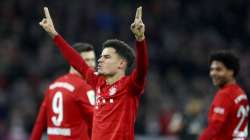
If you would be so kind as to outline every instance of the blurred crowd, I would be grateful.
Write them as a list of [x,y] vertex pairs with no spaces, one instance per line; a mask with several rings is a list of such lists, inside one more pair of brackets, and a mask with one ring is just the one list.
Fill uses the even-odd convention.
[[82,42],[87,42],[94,45],[98,56],[99,56],[102,43],[107,39],[116,38],[123,40],[134,46],[134,38],[129,29],[134,17],[135,9],[140,3],[143,7],[143,20],[146,27],[146,36],[148,41],[150,64],[147,85],[141,101],[136,126],[136,134],[150,136],[165,136],[174,140],[194,140],[207,124],[207,112],[216,89],[212,84],[209,77],[209,71],[208,60],[210,52],[223,49],[233,50],[240,58],[242,66],[238,80],[248,94],[250,91],[250,2],[246,0],[146,0],[142,1],[108,0],[42,0],[0,0],[0,140],[27,140],[31,131],[40,105],[43,98],[43,93],[48,84],[59,75],[67,72],[69,67],[48,35],[37,25],[43,16],[43,7],[48,5],[57,30],[69,43]]

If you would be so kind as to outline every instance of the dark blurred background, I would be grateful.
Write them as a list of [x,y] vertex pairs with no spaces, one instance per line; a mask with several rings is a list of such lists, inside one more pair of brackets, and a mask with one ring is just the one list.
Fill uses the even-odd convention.
[[130,0],[27,0],[0,0],[0,140],[27,140],[30,134],[41,102],[43,98],[43,93],[48,84],[59,75],[67,72],[68,66],[49,36],[44,32],[38,24],[43,16],[43,7],[48,5],[57,30],[68,42],[73,43],[82,41],[92,43],[95,47],[97,56],[99,56],[102,43],[107,39],[116,38],[123,40],[134,46],[134,38],[129,29],[134,17],[136,6],[143,5],[143,20],[146,27],[146,34],[149,45],[150,63],[148,80],[144,95],[141,101],[136,126],[137,140],[194,140],[207,124],[207,112],[216,88],[212,86],[208,73],[208,58],[211,51],[226,49],[233,51],[240,56],[242,66],[238,80],[245,90],[250,93],[250,1],[246,0],[146,0],[140,1]]

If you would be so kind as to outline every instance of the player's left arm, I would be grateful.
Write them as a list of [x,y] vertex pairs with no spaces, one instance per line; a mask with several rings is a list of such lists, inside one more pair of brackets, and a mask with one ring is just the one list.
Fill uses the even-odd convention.
[[145,82],[146,76],[148,69],[148,53],[146,41],[145,36],[145,26],[142,20],[142,7],[137,8],[137,9],[134,21],[131,25],[131,30],[133,33],[136,39],[136,67],[131,76],[132,78],[134,88],[141,90],[137,92],[141,93],[142,92]]
[[45,101],[43,101],[41,106],[40,107],[37,119],[36,120],[35,124],[33,128],[32,133],[30,137],[30,140],[40,140],[42,136],[43,132],[45,129],[47,125],[46,109],[46,96],[44,100]]

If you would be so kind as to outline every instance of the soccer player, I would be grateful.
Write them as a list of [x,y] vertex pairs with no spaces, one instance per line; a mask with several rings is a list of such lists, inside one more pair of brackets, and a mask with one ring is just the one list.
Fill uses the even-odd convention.
[[[92,140],[134,140],[134,126],[138,109],[140,97],[144,89],[145,82],[148,64],[148,58],[146,42],[144,34],[145,27],[142,21],[142,8],[138,7],[136,13],[135,20],[131,25],[131,29],[136,39],[136,60],[132,49],[129,45],[122,41],[115,39],[108,40],[103,43],[103,49],[100,57],[98,61],[97,74],[88,67],[75,50],[71,48],[67,42],[59,35],[55,29],[47,8],[45,8],[45,18],[39,23],[43,28],[53,39],[53,40],[63,55],[70,64],[79,71],[89,84],[95,88],[96,94],[96,103],[94,113],[92,135]],[[134,61],[136,61],[136,65],[134,69]],[[133,67],[132,71],[129,70]]]
[[248,132],[248,122],[249,118],[248,114],[249,110],[249,103],[247,97],[245,93],[236,81],[236,77],[238,74],[240,67],[238,58],[232,53],[228,51],[221,51],[213,53],[210,57],[210,62],[209,60],[210,68],[210,76],[214,85],[220,87],[216,94],[213,101],[209,111],[208,118],[208,126],[200,136],[199,140],[247,140]]
[[[95,93],[91,86],[87,84],[85,80],[83,80],[80,74],[75,70],[71,66],[70,72],[56,79],[48,88],[45,94],[45,97],[39,111],[39,114],[36,121],[31,135],[30,140],[40,140],[44,129],[47,127],[47,134],[49,140],[90,140],[91,138],[92,121],[93,117],[93,112],[95,101]],[[95,61],[95,54],[92,45],[85,43],[77,43],[72,46],[81,54],[81,55],[89,67],[94,70],[96,64]]]

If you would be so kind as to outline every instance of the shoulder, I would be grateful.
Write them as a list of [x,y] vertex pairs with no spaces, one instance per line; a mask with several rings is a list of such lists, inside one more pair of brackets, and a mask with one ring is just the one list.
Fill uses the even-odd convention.
[[119,89],[128,88],[128,84],[133,83],[133,81],[130,76],[124,76],[124,77],[120,79],[117,83],[117,86]]
[[79,87],[79,86],[87,84],[85,83],[87,82],[83,79],[82,78],[81,76],[74,74],[68,74],[64,76],[63,81],[67,82],[75,86],[75,87]]
[[225,97],[229,97],[233,99],[236,97],[240,95],[246,95],[244,91],[238,84],[234,84],[234,85],[229,86],[222,91],[222,95],[227,96]]
[[223,88],[224,89],[219,89],[215,96],[213,103],[214,101],[214,104],[227,104],[233,101],[233,97],[230,90]]
[[63,75],[59,77],[49,85],[49,90],[57,89],[60,88],[65,89],[71,92],[75,91],[76,89],[82,85],[83,85],[84,81],[85,80],[83,80],[79,77],[76,75],[70,74],[66,74],[64,75]]
[[218,102],[234,102],[235,99],[241,95],[246,96],[245,92],[242,89],[239,85],[235,84],[235,85],[228,86],[223,88],[219,90],[216,94],[215,100]]

